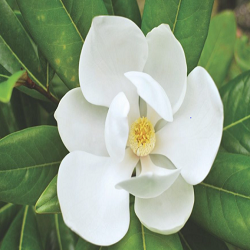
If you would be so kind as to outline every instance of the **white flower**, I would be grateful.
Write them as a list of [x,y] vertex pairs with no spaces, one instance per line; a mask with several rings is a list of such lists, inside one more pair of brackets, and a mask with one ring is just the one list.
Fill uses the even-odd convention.
[[[129,225],[129,192],[135,196],[135,211],[141,223],[151,230],[163,234],[172,234],[181,229],[191,214],[194,201],[193,185],[199,183],[207,176],[218,150],[222,134],[223,118],[223,107],[217,88],[208,73],[202,67],[197,67],[187,76],[187,69],[184,51],[172,33],[168,25],[163,24],[153,30],[145,37],[139,28],[132,22],[124,17],[95,17],[83,47],[80,60],[79,70],[81,87],[69,91],[61,101],[55,114],[60,135],[70,153],[65,157],[59,168],[57,188],[61,210],[65,223],[80,236],[90,242],[99,245],[110,245],[120,240],[127,232]],[[146,118],[140,116],[139,103],[139,96],[146,102],[147,108]],[[164,127],[155,132],[154,127],[160,119],[165,119]],[[136,166],[136,177],[131,177]],[[154,164],[151,159],[159,166]]]

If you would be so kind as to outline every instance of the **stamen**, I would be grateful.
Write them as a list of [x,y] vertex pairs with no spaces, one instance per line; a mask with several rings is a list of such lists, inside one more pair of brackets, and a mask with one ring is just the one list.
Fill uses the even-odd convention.
[[131,126],[129,136],[129,143],[130,147],[137,156],[145,156],[147,155],[154,149],[156,140],[154,128],[151,122],[145,117],[139,117]]

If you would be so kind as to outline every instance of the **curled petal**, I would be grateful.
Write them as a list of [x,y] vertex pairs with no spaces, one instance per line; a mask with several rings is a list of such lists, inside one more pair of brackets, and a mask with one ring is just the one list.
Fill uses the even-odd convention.
[[[141,72],[137,72],[133,71],[134,72],[129,72],[125,73],[125,76],[133,83],[137,90],[138,95],[151,107],[156,111],[158,115],[167,121],[173,121],[173,117],[172,110],[170,102],[166,93],[160,84],[154,80],[151,76],[145,73]],[[151,120],[149,116],[149,120]]]
[[171,170],[158,167],[153,164],[149,156],[141,157],[141,162],[142,170],[141,174],[137,177],[133,177],[127,180],[121,182],[116,185],[116,187],[124,189],[136,197],[143,198],[152,198],[158,196],[168,189],[172,185],[179,175],[180,171],[177,169]]
[[105,138],[107,150],[110,156],[115,160],[119,162],[123,160],[125,153],[125,148],[127,143],[129,130],[128,119],[128,114],[130,107],[129,103],[125,95],[121,92],[115,97],[110,106],[107,116],[105,124]]

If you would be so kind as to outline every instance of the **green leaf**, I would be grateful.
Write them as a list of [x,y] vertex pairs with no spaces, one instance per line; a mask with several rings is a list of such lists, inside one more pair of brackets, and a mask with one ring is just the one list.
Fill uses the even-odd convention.
[[141,17],[138,5],[136,0],[125,0],[127,1],[121,0],[103,0],[108,11],[109,15],[123,16],[131,20],[135,23],[140,27],[141,25]]
[[16,83],[26,72],[22,70],[15,73],[11,76],[5,81],[0,83],[0,101],[6,103],[10,101],[13,89],[14,88]]
[[0,140],[0,180],[1,178],[0,187],[0,200],[18,204],[34,204],[50,182],[57,173],[60,162],[67,153],[67,151],[62,143],[56,127],[44,126],[39,126],[20,131],[12,134]]
[[15,249],[24,250],[43,250],[42,245],[38,229],[35,215],[32,207],[26,206],[23,210],[19,212],[15,219],[12,223],[9,229],[2,242],[0,250],[17,250]]
[[31,35],[52,67],[67,86],[67,87],[71,89],[79,85],[78,74],[78,67],[81,49],[86,35],[91,25],[92,18],[97,15],[107,14],[107,11],[102,0],[60,0],[56,1],[46,0],[42,1],[32,0],[17,0],[21,12],[29,28]]
[[39,213],[59,213],[61,212],[59,203],[57,195],[57,176],[55,176],[48,186],[46,188],[39,198],[35,206],[36,212]]
[[1,55],[0,60],[0,64],[9,72],[13,74],[18,71],[22,68],[28,71],[28,73],[39,86],[43,87],[43,83],[45,83],[45,79],[43,77],[39,60],[35,50],[26,31],[15,14],[5,0],[0,1],[0,27],[1,25],[0,34],[0,53]]
[[182,45],[185,52],[187,63],[189,73],[193,68],[197,66],[207,35],[211,14],[213,4],[214,0],[202,0],[204,1],[191,0],[187,1],[183,0],[146,0],[142,20],[142,31],[146,34],[154,28],[158,26],[163,23],[169,24],[172,30],[176,37]]
[[250,222],[249,218],[250,196],[250,187],[249,183],[250,173],[250,158],[247,156],[228,153],[219,153],[209,174],[205,181],[195,187],[195,196],[196,200],[194,206],[193,212],[191,217],[202,227],[225,241],[244,249],[250,249]]
[[223,250],[228,250],[228,248],[224,242],[218,239],[214,236],[210,234],[193,223],[189,220],[179,234],[184,248],[184,250],[210,250],[214,249]]
[[38,101],[35,99],[15,89],[14,89],[11,100],[11,105],[15,119],[16,123],[18,126],[19,130],[24,129],[28,127],[36,126],[41,124],[40,109],[39,111]]
[[5,136],[18,130],[18,126],[17,126],[11,103],[5,103],[7,104],[1,103],[0,104],[0,116],[1,120],[0,125],[0,139]]
[[9,203],[8,204],[4,204],[1,206],[0,207],[0,241],[1,241],[8,229],[11,223],[16,215],[20,209],[20,206]]
[[[102,248],[100,249],[111,250],[125,250],[123,249],[130,250],[146,250],[144,249],[151,250],[161,249],[176,250],[183,250],[178,234],[167,235],[163,235],[155,233],[149,230],[142,225],[138,219],[134,211],[134,197],[131,196],[130,209],[130,224],[129,229],[127,233],[122,240],[115,244],[111,246]],[[90,244],[82,239],[79,239],[78,244],[77,242],[76,250],[86,249],[87,250],[98,250],[101,248]]]
[[6,79],[8,79],[11,74],[0,64],[0,82],[6,81]]
[[227,151],[232,153],[236,153],[250,155],[250,99],[249,100],[250,92],[250,71],[247,71],[221,88],[220,91],[222,99],[224,106],[224,127],[222,141],[221,146]]
[[[50,234],[50,238],[49,239],[50,245],[49,250],[51,247],[52,244],[53,246],[53,250],[68,250],[75,249],[75,248],[78,238],[65,224],[61,215],[55,214],[57,215],[54,215],[50,218],[53,218],[52,225],[52,230]],[[47,245],[48,247],[48,242]]]
[[233,57],[236,34],[236,23],[234,13],[231,11],[226,11],[214,17],[211,22],[207,39],[203,50],[200,58],[199,65],[205,67],[210,74],[214,80],[218,87],[222,86],[230,66]]
[[250,70],[250,47],[249,38],[245,35],[241,36],[243,37],[237,38],[235,45],[234,52],[235,59],[237,64],[243,72],[249,70]]

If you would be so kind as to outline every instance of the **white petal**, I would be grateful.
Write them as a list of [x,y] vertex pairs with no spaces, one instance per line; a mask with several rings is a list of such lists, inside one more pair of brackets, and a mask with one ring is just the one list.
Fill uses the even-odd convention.
[[138,112],[132,116],[134,120],[139,117],[138,98],[135,87],[124,77],[124,73],[133,70],[142,71],[146,61],[148,52],[148,45],[145,37],[137,25],[130,20],[122,17],[114,16],[98,16],[93,19],[92,25],[84,43],[80,57],[79,74],[80,84],[84,95],[87,100],[93,104],[105,106],[109,107],[114,97],[120,92],[124,92],[132,107],[131,112]]
[[129,103],[124,93],[120,92],[114,99],[111,104],[108,112],[105,124],[105,138],[107,150],[110,156],[115,160],[119,162],[123,160],[125,154],[125,150],[128,138],[129,129],[128,120],[127,116],[130,108]]
[[180,171],[179,169],[172,170],[161,168],[154,165],[148,156],[141,158],[141,163],[142,169],[141,173],[139,177],[133,177],[127,180],[121,182],[116,185],[117,188],[121,188],[126,190],[132,194],[136,197],[143,198],[152,198],[158,196],[168,189],[172,185],[179,175]]
[[127,232],[129,225],[129,194],[124,190],[119,190],[115,188],[116,183],[125,179],[131,176],[133,170],[138,160],[130,150],[127,150],[123,163],[115,164],[111,162],[111,158],[105,157],[101,157],[89,154],[82,151],[76,151],[69,154],[63,159],[59,169],[57,187],[58,197],[63,217],[65,224],[81,237],[90,242],[97,245],[110,245],[115,243],[121,239]]
[[184,225],[190,216],[193,207],[194,201],[194,195],[193,186],[185,182],[185,181],[180,175],[179,177],[172,186],[159,196],[155,198],[147,199],[135,198],[135,212],[142,224],[150,230],[154,232],[167,235],[175,233],[181,229]]
[[183,104],[174,117],[174,122],[168,124],[162,129],[156,133],[156,146],[152,153],[155,154],[163,154],[169,158],[177,168],[182,168],[182,175],[188,183],[194,185],[199,183],[206,177],[210,170],[218,150],[221,139],[223,127],[223,105],[218,90],[209,74],[202,67],[197,67],[192,71],[188,77],[188,86],[186,95]]
[[174,36],[168,25],[162,24],[150,32],[146,36],[148,43],[149,49],[149,53],[146,65],[145,66],[144,71],[153,77],[164,89],[172,105],[173,113],[176,113],[181,105],[184,98],[186,89],[187,69],[186,61],[184,51],[181,45],[178,41]]
[[154,80],[151,76],[145,73],[141,72],[132,71],[130,72],[125,73],[125,75],[134,85],[137,89],[137,92],[140,97],[151,107],[158,113],[160,117],[161,117],[167,121],[173,121],[173,117],[172,110],[170,102],[166,93],[160,84]]
[[108,109],[104,107],[96,106],[87,102],[82,93],[80,88],[76,88],[71,90],[62,98],[54,115],[57,121],[58,125],[58,129],[62,140],[67,149],[71,152],[77,150],[82,150],[94,154],[102,156],[107,156],[108,154],[106,148],[104,134],[105,125],[105,121]]

